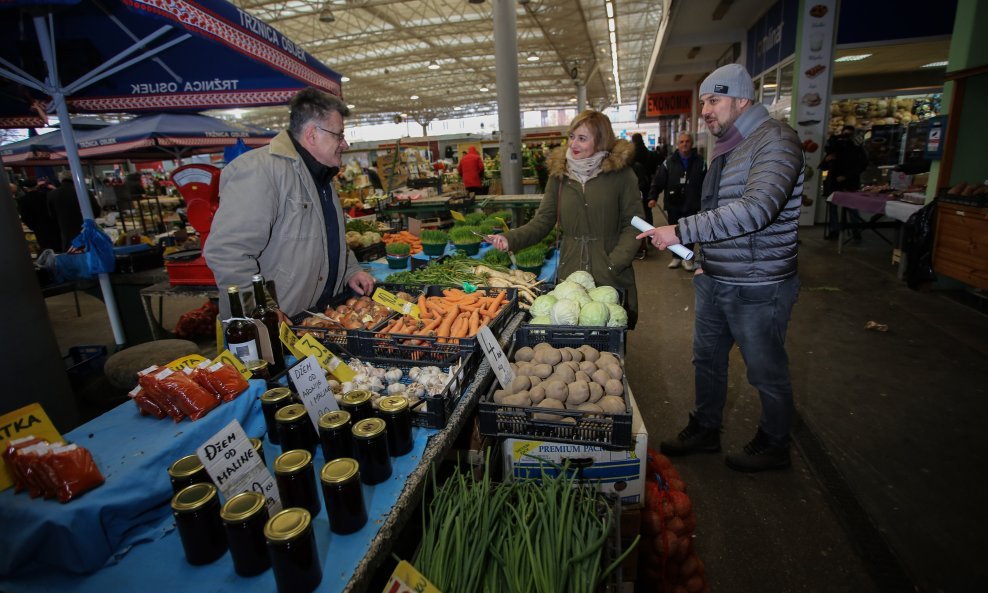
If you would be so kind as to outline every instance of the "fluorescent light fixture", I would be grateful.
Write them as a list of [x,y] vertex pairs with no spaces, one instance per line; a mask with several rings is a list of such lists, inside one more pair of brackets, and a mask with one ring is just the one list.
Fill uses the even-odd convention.
[[833,61],[837,62],[854,62],[863,60],[869,58],[874,54],[861,54],[849,55],[838,58]]
[[948,65],[948,61],[935,61],[922,65],[921,68],[936,68],[945,67]]
[[486,86],[482,86],[478,89],[482,92],[488,92],[489,90],[490,89]]
[[616,27],[616,20],[611,0],[607,0],[604,5],[607,9],[607,15],[612,72],[616,94],[616,101],[618,104],[622,103],[622,97],[620,85],[617,42]]
[[608,19],[610,19],[614,17],[614,10],[612,2],[608,1],[605,3],[606,15]]
[[532,52],[526,57],[527,61],[532,62],[539,61],[540,57],[536,54]]
[[432,70],[436,70],[440,69],[440,65],[434,60],[430,61],[428,65],[428,69]]
[[341,77],[341,82],[348,82],[351,80],[347,75],[346,77],[345,75]]
[[419,96],[417,95],[411,95],[410,98],[412,100],[418,100],[419,98]]
[[347,107],[349,109],[354,109],[355,107],[355,105],[353,104],[348,104]]

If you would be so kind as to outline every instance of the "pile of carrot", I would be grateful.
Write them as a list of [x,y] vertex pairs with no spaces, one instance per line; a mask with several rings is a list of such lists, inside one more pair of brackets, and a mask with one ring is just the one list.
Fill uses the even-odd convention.
[[493,321],[508,303],[507,292],[503,290],[491,295],[478,292],[467,294],[461,289],[444,289],[442,297],[437,296],[427,297],[423,294],[418,297],[419,319],[409,316],[398,317],[380,331],[384,333],[431,337],[439,337],[438,342],[447,343],[458,343],[458,338],[466,338],[475,336],[481,327]]
[[397,242],[407,243],[410,247],[410,253],[414,254],[422,251],[421,239],[408,231],[401,231],[396,233],[386,233],[381,237],[385,244],[389,244]]

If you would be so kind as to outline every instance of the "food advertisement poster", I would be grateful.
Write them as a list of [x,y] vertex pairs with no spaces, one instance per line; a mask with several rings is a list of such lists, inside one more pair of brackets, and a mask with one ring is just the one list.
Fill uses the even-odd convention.
[[823,157],[823,150],[826,140],[825,135],[830,116],[830,91],[833,65],[836,0],[804,0],[801,6],[799,47],[797,95],[793,110],[796,130],[802,142],[806,167],[804,185],[804,205],[800,218],[800,225],[813,225],[819,185],[818,167]]

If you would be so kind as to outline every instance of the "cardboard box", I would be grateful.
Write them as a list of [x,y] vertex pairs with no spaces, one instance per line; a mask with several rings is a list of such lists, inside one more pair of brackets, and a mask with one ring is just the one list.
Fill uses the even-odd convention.
[[899,190],[907,190],[912,184],[913,176],[902,172],[894,171],[890,175],[889,185],[890,185],[892,189]]
[[634,444],[633,449],[612,451],[598,446],[545,441],[539,441],[508,438],[502,444],[502,453],[505,481],[523,478],[539,478],[543,469],[549,475],[555,475],[554,467],[540,462],[541,458],[557,465],[568,459],[583,466],[582,477],[590,481],[599,481],[599,488],[602,492],[620,495],[624,508],[640,508],[643,503],[645,468],[647,452],[648,435],[633,397],[629,391],[632,413],[632,433]]

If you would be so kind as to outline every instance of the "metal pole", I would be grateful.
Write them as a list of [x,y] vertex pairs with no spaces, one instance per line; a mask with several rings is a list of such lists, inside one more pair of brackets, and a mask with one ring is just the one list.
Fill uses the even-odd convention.
[[[61,131],[81,211],[84,219],[93,219],[94,215],[89,199],[84,180],[84,174],[65,97],[63,93],[56,65],[53,39],[50,35],[43,15],[33,18],[41,51],[47,67],[48,81],[55,91],[51,96],[60,122]],[[120,316],[108,274],[103,273],[98,275],[101,290],[116,344],[119,347],[125,346],[126,341]]]
[[516,5],[515,0],[493,0],[496,80],[497,84],[498,119],[500,131],[499,152],[502,186],[504,195],[517,195],[522,193],[522,178],[520,128],[520,108],[518,84]]
[[577,108],[578,114],[587,109],[587,92],[586,85],[583,81],[579,81],[576,83],[577,89]]

